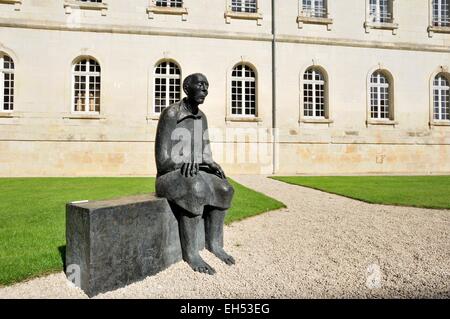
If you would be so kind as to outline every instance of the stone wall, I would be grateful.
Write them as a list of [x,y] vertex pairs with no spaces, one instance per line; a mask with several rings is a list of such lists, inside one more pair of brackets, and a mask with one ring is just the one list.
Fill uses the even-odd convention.
[[[18,5],[0,4],[0,51],[11,56],[15,62],[15,97],[14,112],[0,115],[0,176],[140,176],[156,174],[153,151],[157,117],[153,112],[154,85],[153,76],[155,64],[164,59],[178,63],[184,76],[194,72],[203,72],[211,82],[210,93],[203,108],[208,117],[215,157],[230,174],[306,173],[310,174],[341,173],[449,172],[450,126],[430,126],[431,107],[430,84],[434,75],[442,71],[447,72],[450,65],[450,33],[428,33],[429,13],[428,2],[423,0],[397,1],[394,13],[399,27],[393,35],[392,30],[364,29],[365,13],[364,1],[357,0],[345,1],[348,7],[331,0],[329,10],[333,21],[327,30],[326,25],[305,24],[300,28],[296,21],[299,10],[298,1],[284,1],[276,9],[276,95],[275,114],[276,130],[272,130],[273,120],[272,45],[270,1],[258,1],[262,20],[225,19],[226,1],[186,0],[187,16],[156,14],[150,20],[146,10],[151,0],[126,1],[110,0],[106,11],[73,9],[69,15],[64,8],[65,1],[32,0]],[[95,57],[102,69],[101,110],[98,117],[87,119],[74,116],[71,111],[72,63],[81,56]],[[330,120],[326,123],[307,123],[302,119],[301,80],[303,72],[311,65],[321,67],[328,75]],[[237,119],[230,116],[230,74],[233,66],[241,62],[251,64],[257,72],[258,89],[257,93],[258,109],[256,118]],[[394,122],[388,125],[368,125],[367,82],[371,72],[378,69],[388,70],[392,75],[394,86]],[[274,148],[272,132],[276,132]]]

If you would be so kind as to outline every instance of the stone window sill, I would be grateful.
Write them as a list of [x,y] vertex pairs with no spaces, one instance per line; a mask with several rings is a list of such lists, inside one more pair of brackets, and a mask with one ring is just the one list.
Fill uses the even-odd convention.
[[433,36],[433,33],[445,33],[450,34],[450,27],[438,26],[429,26],[427,30],[430,38],[431,37]]
[[14,10],[19,11],[20,11],[21,3],[22,5],[22,0],[0,0],[0,4],[13,4],[14,6]]
[[430,122],[430,126],[450,126],[450,120],[435,120]]
[[101,12],[101,16],[106,16],[107,8],[108,10],[108,5],[105,3],[97,3],[83,2],[72,0],[65,0],[64,5],[66,15],[67,14],[71,14],[74,8],[75,9],[96,10],[102,11]]
[[394,126],[398,125],[398,122],[394,120],[381,120],[369,119],[371,120],[367,120],[366,123],[368,125],[389,125]]
[[158,121],[159,119],[159,114],[152,114],[154,115],[150,115],[146,116],[146,120],[149,121]]
[[225,118],[226,122],[262,122],[262,119],[258,117],[249,117],[241,116],[243,117],[235,116],[228,116]]
[[330,124],[334,122],[333,120],[324,118],[303,118],[299,120],[299,123],[304,123],[321,124]]
[[376,22],[371,22],[367,21],[364,23],[364,27],[367,34],[368,33],[370,32],[370,29],[375,29],[392,30],[392,34],[395,35],[397,32],[398,27],[399,29],[399,25],[396,23]]
[[187,21],[187,16],[188,12],[187,8],[183,7],[167,7],[151,6],[147,8],[148,19],[152,19],[154,18],[154,14],[162,14],[177,15],[181,15],[182,19],[182,21]]
[[102,116],[101,116],[98,114],[78,114],[74,113],[72,114],[65,115],[64,114],[63,119],[73,119],[92,120],[99,120],[106,119],[106,117]]
[[255,13],[242,12],[226,11],[225,14],[225,20],[227,24],[230,24],[232,18],[236,19],[251,20],[256,20],[258,26],[262,25],[263,14],[257,12]]
[[304,23],[305,24],[319,24],[326,25],[328,31],[330,31],[334,20],[328,17],[327,18],[323,17],[309,17],[301,15],[297,17],[298,28],[300,29],[303,28]]
[[22,116],[13,112],[2,112],[4,111],[0,112],[0,118],[18,118]]

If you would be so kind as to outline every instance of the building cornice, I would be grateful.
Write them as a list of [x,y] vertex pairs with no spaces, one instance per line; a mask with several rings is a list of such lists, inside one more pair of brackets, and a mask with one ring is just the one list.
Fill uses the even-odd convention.
[[[61,31],[84,32],[146,35],[169,36],[199,38],[228,39],[255,41],[265,41],[269,42],[273,40],[273,35],[269,33],[251,33],[237,32],[215,31],[207,31],[195,29],[168,29],[152,27],[138,26],[105,25],[99,24],[78,24],[78,25],[44,21],[0,18],[0,27],[50,30]],[[340,38],[312,37],[280,34],[275,36],[276,42],[336,46],[367,48],[399,50],[450,53],[450,46],[402,42],[369,41]]]
[[420,51],[450,53],[450,47],[442,45],[436,45],[402,42],[396,42],[370,41],[359,40],[339,38],[313,37],[282,35],[277,35],[276,40],[277,42],[309,44],[354,47],[364,48],[387,49],[395,50]]
[[184,37],[209,38],[222,39],[233,39],[257,41],[272,41],[272,35],[269,33],[266,34],[262,33],[226,32],[220,31],[206,31],[195,29],[168,29],[152,27],[138,26],[102,25],[104,24],[72,24],[68,25],[64,23],[34,20],[23,21],[25,20],[0,18],[0,27],[20,28],[31,29],[38,29],[60,31],[91,32],[102,33],[130,34],[143,35],[173,36]]

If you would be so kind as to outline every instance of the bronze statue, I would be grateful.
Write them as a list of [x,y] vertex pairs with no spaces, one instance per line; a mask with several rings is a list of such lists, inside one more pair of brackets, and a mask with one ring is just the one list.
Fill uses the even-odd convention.
[[204,219],[205,227],[205,245],[207,249],[228,265],[235,264],[234,259],[223,250],[223,230],[224,218],[232,200],[234,190],[227,180],[223,170],[212,158],[206,116],[199,108],[208,94],[209,83],[205,75],[196,73],[188,76],[183,83],[183,89],[187,97],[163,110],[158,123],[155,150],[157,169],[156,192],[159,197],[166,197],[178,216],[180,237],[183,259],[196,271],[213,275],[216,271],[199,256],[198,246],[197,229],[200,222]]

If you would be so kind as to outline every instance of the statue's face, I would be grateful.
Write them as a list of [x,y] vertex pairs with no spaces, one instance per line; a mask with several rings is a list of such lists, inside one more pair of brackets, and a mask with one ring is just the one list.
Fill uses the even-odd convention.
[[205,99],[208,94],[209,83],[205,76],[201,75],[197,75],[187,88],[186,92],[189,98],[193,99],[196,103],[201,104],[203,103]]

